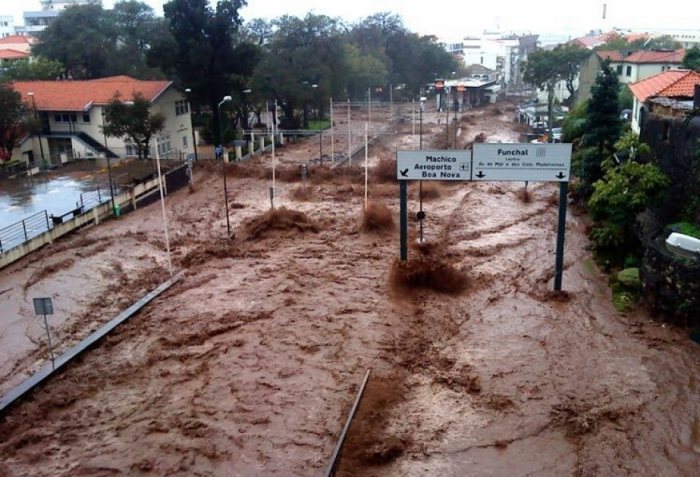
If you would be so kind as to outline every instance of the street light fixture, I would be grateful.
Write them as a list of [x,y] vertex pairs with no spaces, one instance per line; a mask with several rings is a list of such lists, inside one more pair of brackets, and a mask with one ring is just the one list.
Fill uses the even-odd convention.
[[185,91],[187,95],[188,99],[188,108],[190,116],[191,127],[192,131],[192,138],[194,150],[194,159],[195,163],[198,159],[197,152],[197,146],[195,130],[193,122],[193,111],[191,105],[191,94],[192,90],[188,87]]
[[[41,129],[43,128],[43,124],[39,124],[39,128],[37,131],[37,135],[39,139],[40,150],[42,165],[45,163],[45,159],[42,141],[41,134]],[[27,96],[31,97],[34,113],[34,119],[37,120],[37,111],[35,102],[34,93],[28,91]]]
[[[226,176],[225,163],[222,155],[222,169],[223,173],[224,195],[225,208],[227,229],[227,237],[230,237],[231,233],[229,216],[228,205],[227,183]],[[218,143],[223,149],[222,140],[222,128],[221,107],[225,102],[232,101],[232,97],[230,95],[226,95],[218,105],[217,109],[219,122],[218,133]]]
[[104,150],[107,161],[108,171],[108,176],[110,192],[111,208],[114,215],[116,215],[116,205],[114,199],[114,192],[113,181],[111,171],[111,164],[109,151],[107,145],[107,140],[105,128],[105,108],[103,105],[102,110],[102,119],[103,125],[102,125],[104,140]]

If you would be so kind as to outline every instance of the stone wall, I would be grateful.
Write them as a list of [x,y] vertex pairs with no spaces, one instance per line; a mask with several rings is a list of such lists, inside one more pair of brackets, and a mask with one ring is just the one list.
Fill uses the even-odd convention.
[[662,314],[669,319],[695,325],[700,324],[700,259],[688,259],[678,258],[667,250],[665,245],[666,233],[656,239],[645,244],[645,254],[640,272],[640,276],[643,286],[643,294],[654,311]]
[[687,125],[683,125],[684,116],[659,114],[662,108],[654,108],[645,119],[640,136],[641,141],[646,143],[653,149],[659,168],[668,176],[671,181],[664,200],[655,209],[659,222],[666,224],[674,223],[682,219],[700,222],[700,143],[700,118],[696,118]]

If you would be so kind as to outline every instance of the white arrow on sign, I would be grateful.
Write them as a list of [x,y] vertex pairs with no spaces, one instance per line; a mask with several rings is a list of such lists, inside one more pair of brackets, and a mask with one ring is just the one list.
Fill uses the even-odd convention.
[[548,144],[494,144],[480,143],[473,146],[473,168],[472,181],[529,181],[552,182],[569,182],[571,155],[571,144],[564,143]]
[[397,151],[397,179],[402,180],[446,180],[467,181],[471,180],[471,162],[470,151],[464,150],[412,150],[408,151]]

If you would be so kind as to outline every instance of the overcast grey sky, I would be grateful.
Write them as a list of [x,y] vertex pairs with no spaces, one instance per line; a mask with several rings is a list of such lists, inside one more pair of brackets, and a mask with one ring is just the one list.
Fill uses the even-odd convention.
[[[537,0],[530,2],[522,0],[492,0],[480,3],[478,7],[471,1],[453,2],[416,2],[408,0],[248,0],[248,5],[240,12],[245,20],[259,17],[271,19],[286,14],[303,17],[309,12],[342,18],[351,22],[378,12],[389,11],[399,14],[408,28],[419,33],[458,38],[471,33],[478,33],[486,29],[492,30],[500,27],[501,31],[548,33],[577,36],[595,28],[607,29],[612,27],[654,29],[700,29],[700,0],[673,0],[663,3],[640,0]],[[23,10],[39,10],[39,0],[0,0],[0,13],[14,15],[17,22],[21,22]],[[161,16],[164,0],[145,0]],[[104,7],[111,8],[116,0],[103,0]],[[603,4],[607,4],[607,19],[603,21]]]

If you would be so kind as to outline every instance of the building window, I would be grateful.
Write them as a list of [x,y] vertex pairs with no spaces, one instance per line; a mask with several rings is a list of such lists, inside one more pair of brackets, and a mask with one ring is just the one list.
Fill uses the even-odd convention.
[[163,135],[158,138],[156,142],[159,155],[164,155],[171,152],[170,135]]
[[54,121],[57,123],[76,123],[77,121],[77,114],[75,113],[63,112],[58,112],[54,114]]
[[632,67],[628,65],[626,69],[626,76],[631,77],[632,71]]
[[622,65],[618,65],[616,68],[616,69],[618,76],[621,76],[622,74],[623,69]]
[[128,157],[137,157],[138,155],[138,149],[131,139],[127,139],[126,141],[125,139],[125,155]]
[[175,112],[177,116],[181,115],[186,114],[189,112],[188,103],[186,100],[179,100],[175,102]]
[[89,113],[83,113],[82,118],[83,123],[90,123],[90,117]]
[[188,147],[188,138],[187,136],[183,136],[182,139],[183,148],[187,149]]

